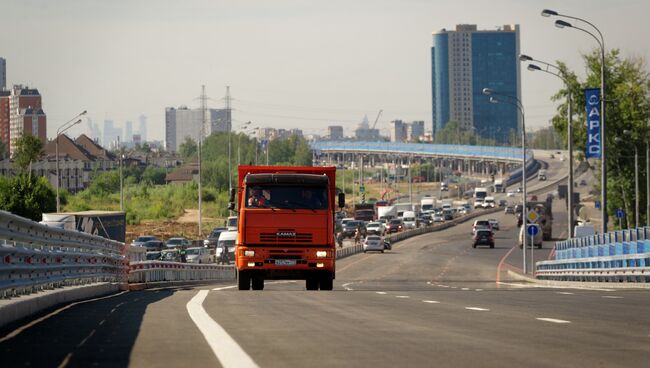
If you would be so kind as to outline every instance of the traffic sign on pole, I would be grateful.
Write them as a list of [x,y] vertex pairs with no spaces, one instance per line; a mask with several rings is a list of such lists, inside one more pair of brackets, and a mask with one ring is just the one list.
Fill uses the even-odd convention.
[[539,215],[536,211],[532,210],[530,210],[527,214],[527,218],[530,222],[535,223],[536,223],[539,217]]
[[616,218],[623,218],[625,217],[625,213],[624,210],[623,210],[619,208],[620,209],[617,209],[615,214]]
[[538,226],[533,226],[529,225],[527,228],[527,233],[532,237],[534,237],[539,231],[539,230]]

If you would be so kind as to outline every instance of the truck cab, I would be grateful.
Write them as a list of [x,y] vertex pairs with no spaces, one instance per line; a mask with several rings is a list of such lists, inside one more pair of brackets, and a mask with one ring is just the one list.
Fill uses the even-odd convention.
[[[334,234],[335,193],[335,167],[309,167],[239,166],[238,200],[239,218],[235,257],[239,290],[260,290],[264,289],[264,280],[306,280],[306,289],[311,290],[332,290],[335,276],[335,262],[336,254]],[[344,199],[341,193],[339,197],[339,205],[343,205]]]

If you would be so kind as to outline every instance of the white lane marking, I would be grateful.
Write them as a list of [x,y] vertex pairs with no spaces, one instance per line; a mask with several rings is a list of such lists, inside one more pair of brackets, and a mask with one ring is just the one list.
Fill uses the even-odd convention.
[[461,288],[461,290],[466,291],[471,290],[468,288]]
[[483,289],[475,289],[475,291],[479,292],[483,291]]
[[211,289],[214,291],[218,291],[234,288],[238,286],[236,285],[231,285],[229,286],[219,287]]
[[557,292],[557,294],[566,295],[574,295],[574,293],[568,292]]
[[449,286],[438,284],[435,286],[441,287],[445,287],[445,288]]
[[201,332],[217,358],[223,367],[259,367],[252,359],[222,327],[210,317],[202,305],[210,290],[201,290],[187,303],[186,308],[192,320]]
[[[282,280],[280,281],[266,281],[265,284],[279,284],[296,283],[296,281],[294,280]],[[228,285],[230,286],[219,287],[211,289],[214,291],[218,291],[230,289],[237,287],[237,285]]]
[[410,296],[400,295],[394,297],[398,298],[410,298]]
[[481,311],[489,311],[489,309],[477,307],[465,307],[466,310]]
[[554,323],[560,324],[564,324],[571,323],[570,321],[557,319],[551,318],[536,318],[537,320]]
[[498,282],[498,284],[513,286],[525,288],[537,288],[560,289],[565,289],[582,290],[601,291],[610,292],[614,292],[617,290],[612,289],[592,288],[588,287],[570,286],[559,286],[547,285],[525,284],[510,283],[502,282]]
[[615,296],[605,295],[607,296],[602,296],[602,298],[617,299],[621,299],[624,297],[620,296]]
[[353,282],[349,282],[351,283],[346,283],[342,285],[343,288],[348,291],[353,291],[353,289],[347,286],[353,284]]
[[380,291],[375,293],[382,295],[386,295],[388,293],[384,292],[382,292]]
[[439,304],[440,302],[432,300],[422,300],[422,302],[426,303],[435,304]]

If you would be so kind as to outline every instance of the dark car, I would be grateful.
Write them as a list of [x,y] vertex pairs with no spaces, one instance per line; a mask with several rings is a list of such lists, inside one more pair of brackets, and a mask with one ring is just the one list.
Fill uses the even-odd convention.
[[204,246],[214,248],[216,247],[219,239],[220,234],[223,232],[228,231],[226,227],[217,227],[219,228],[214,228],[212,231],[204,241]]
[[343,227],[343,228],[342,232],[344,237],[354,237],[356,233],[357,229],[359,229],[361,233],[361,234],[364,238],[366,235],[366,231],[365,224],[363,221],[355,220],[353,221],[348,221]]
[[387,230],[388,233],[393,233],[400,232],[404,230],[404,224],[402,220],[400,219],[393,219],[389,222]]
[[479,245],[488,245],[492,248],[494,248],[494,237],[493,233],[490,229],[486,228],[479,228],[475,233],[473,237],[473,248],[475,248]]
[[157,239],[153,240],[151,240],[144,242],[143,247],[145,247],[147,252],[151,252],[160,251],[162,250],[164,245],[162,241]]
[[142,235],[133,240],[131,244],[133,246],[143,246],[147,241],[156,240],[158,239],[154,236],[150,235]]
[[433,225],[433,219],[431,215],[429,214],[421,214],[418,219],[420,226],[428,226]]

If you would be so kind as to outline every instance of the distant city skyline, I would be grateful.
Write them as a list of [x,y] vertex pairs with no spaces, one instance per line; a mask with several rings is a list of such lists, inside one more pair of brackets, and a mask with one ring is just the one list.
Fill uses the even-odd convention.
[[[234,2],[198,0],[187,2],[142,0],[126,2],[79,1],[65,0],[54,2],[5,0],[0,13],[0,21],[6,29],[21,29],[25,31],[0,33],[0,57],[7,60],[7,88],[14,84],[36,86],[46,98],[43,107],[48,113],[48,137],[52,138],[59,126],[85,109],[96,124],[111,119],[117,124],[133,121],[135,131],[141,115],[147,116],[146,140],[164,140],[165,107],[183,105],[198,108],[202,84],[206,85],[210,108],[223,109],[226,85],[231,86],[233,130],[248,120],[261,127],[300,128],[307,134],[327,135],[327,126],[342,125],[347,136],[367,116],[374,117],[381,108],[383,113],[377,125],[382,135],[388,135],[391,120],[424,121],[428,131],[432,125],[430,48],[432,33],[459,24],[477,24],[480,30],[506,24],[520,24],[521,52],[548,61],[563,60],[582,77],[585,70],[580,56],[596,48],[595,42],[583,33],[554,27],[552,19],[540,17],[541,9],[548,8],[586,18],[598,26],[604,34],[607,49],[619,48],[623,57],[640,56],[650,60],[650,45],[645,39],[650,30],[646,17],[650,10],[650,1],[593,0],[526,2],[515,0],[471,1],[420,1],[378,0],[302,2],[291,0]],[[522,64],[521,80],[527,125],[532,128],[547,127],[557,107],[549,98],[561,87],[560,81],[538,73],[527,72]],[[73,136],[85,131],[82,123],[69,131]]]

